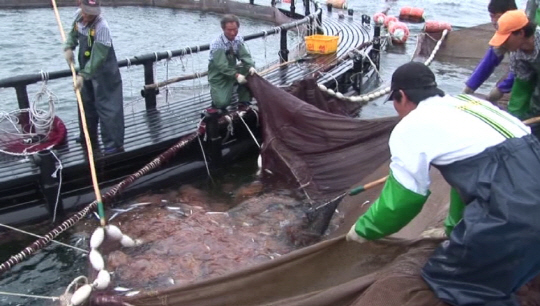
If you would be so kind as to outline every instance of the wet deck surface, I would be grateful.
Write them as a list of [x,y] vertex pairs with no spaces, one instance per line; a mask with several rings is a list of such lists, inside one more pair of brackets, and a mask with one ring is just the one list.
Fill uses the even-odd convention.
[[[209,93],[205,93],[194,99],[193,97],[173,102],[154,111],[149,112],[143,111],[125,116],[125,153],[110,156],[105,159],[116,161],[117,167],[120,162],[127,164],[145,154],[149,160],[161,153],[180,138],[195,131],[199,122],[201,111],[209,107],[211,102]],[[323,28],[326,35],[340,35],[337,53],[326,55],[310,55],[308,61],[295,63],[278,68],[266,74],[265,78],[276,85],[286,85],[310,75],[319,70],[325,70],[336,63],[338,58],[344,55],[350,50],[371,39],[371,28],[367,28],[361,24],[361,16],[338,18],[338,9],[330,13],[325,10],[323,14]],[[10,211],[19,200],[9,198],[14,194],[25,193],[28,199],[41,199],[38,182],[39,176],[39,170],[32,158],[14,157],[0,154],[0,187],[0,196],[1,202],[0,213],[9,206]],[[78,122],[73,122],[67,125],[68,133],[68,144],[56,151],[63,165],[64,189],[78,180],[88,179],[88,166],[85,160],[85,153],[80,144],[75,142],[75,138],[79,135]],[[352,67],[352,61],[344,61],[338,65],[320,75],[320,83],[325,83],[334,80],[335,76],[339,76]],[[103,178],[106,167],[101,167],[98,171],[98,178]]]

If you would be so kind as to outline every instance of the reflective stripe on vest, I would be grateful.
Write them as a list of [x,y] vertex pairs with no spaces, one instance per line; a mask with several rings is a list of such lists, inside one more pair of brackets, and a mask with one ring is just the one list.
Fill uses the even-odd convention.
[[480,106],[501,118],[514,124],[514,122],[509,121],[503,114],[496,110],[489,107],[484,106],[482,102],[471,97],[466,95],[461,94],[456,96],[456,98],[462,101],[467,102],[470,104],[456,107],[461,110],[474,116],[490,126],[498,132],[504,137],[508,139],[509,138],[515,138],[515,135],[503,126],[498,123],[490,118],[489,118],[484,115],[472,110],[469,105],[475,105],[480,105]]

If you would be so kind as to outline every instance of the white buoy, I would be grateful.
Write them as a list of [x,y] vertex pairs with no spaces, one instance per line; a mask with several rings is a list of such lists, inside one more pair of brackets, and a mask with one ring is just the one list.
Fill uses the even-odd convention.
[[95,249],[92,249],[89,255],[89,259],[92,266],[95,270],[100,271],[104,269],[104,262],[103,258],[99,252]]
[[327,87],[326,86],[322,84],[318,84],[319,89],[322,91],[327,91]]
[[90,240],[90,245],[91,249],[95,249],[99,247],[103,242],[104,241],[105,233],[103,227],[98,227],[93,233]]
[[106,270],[101,270],[98,274],[96,278],[93,283],[93,287],[99,290],[101,290],[105,289],[109,286],[111,278],[109,272]]
[[85,285],[84,285],[76,291],[75,292],[71,298],[71,304],[75,306],[80,305],[86,301],[89,297],[92,291],[92,286],[88,284],[87,284]]
[[108,237],[114,240],[118,241],[122,239],[123,234],[122,232],[117,226],[113,225],[107,225],[106,228],[106,233]]
[[337,98],[341,99],[345,99],[344,95],[340,92],[337,92],[336,95]]
[[333,96],[335,95],[335,94],[334,90],[330,89],[327,89],[327,93]]
[[125,247],[132,247],[136,245],[135,241],[133,239],[126,235],[123,235],[121,240],[120,243]]
[[373,93],[369,93],[371,94],[367,94],[369,95],[367,96],[369,100],[371,100],[375,99],[375,95]]

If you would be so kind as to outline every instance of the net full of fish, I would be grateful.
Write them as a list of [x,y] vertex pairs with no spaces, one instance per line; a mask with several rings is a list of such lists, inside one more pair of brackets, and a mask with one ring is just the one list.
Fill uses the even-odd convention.
[[[273,191],[244,201],[229,210],[216,211],[216,207],[223,208],[227,205],[210,204],[195,200],[183,197],[164,200],[155,195],[150,198],[139,198],[139,202],[148,203],[116,216],[112,222],[122,228],[123,232],[130,236],[145,241],[143,245],[130,249],[111,248],[112,252],[106,254],[106,265],[113,274],[114,285],[118,288],[133,288],[130,292],[141,289],[161,289],[178,284],[185,284],[218,276],[279,257],[299,247],[297,238],[304,229],[306,222],[305,205],[299,200]],[[305,245],[305,239],[300,244]]]

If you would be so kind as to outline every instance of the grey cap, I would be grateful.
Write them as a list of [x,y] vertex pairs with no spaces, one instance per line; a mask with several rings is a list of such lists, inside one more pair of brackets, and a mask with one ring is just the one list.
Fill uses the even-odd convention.
[[99,0],[80,0],[80,6],[83,13],[90,15],[98,15],[101,13],[100,2]]

